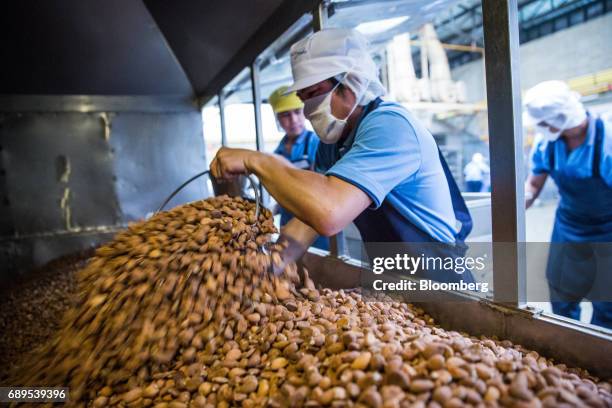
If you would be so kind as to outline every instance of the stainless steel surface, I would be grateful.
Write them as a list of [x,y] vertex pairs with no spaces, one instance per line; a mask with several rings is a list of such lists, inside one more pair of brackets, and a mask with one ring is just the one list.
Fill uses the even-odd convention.
[[0,15],[0,31],[5,41],[2,47],[2,74],[0,78],[0,94],[65,94],[88,95],[179,95],[188,97],[194,94],[192,87],[145,6],[141,0],[73,0],[51,1],[22,0],[4,3]]
[[[252,63],[258,56],[264,50],[279,37],[296,21],[303,15],[312,10],[316,4],[316,0],[284,0],[265,21],[261,21],[258,29],[254,32],[244,36],[242,46],[232,53],[232,57],[223,67],[214,78],[207,81],[198,81],[190,74],[198,95],[202,97],[203,104],[214,95],[246,66]],[[242,19],[238,26],[230,24],[227,29],[238,32],[245,32],[242,27]],[[157,3],[166,3],[168,8],[172,8],[176,5],[160,0],[156,0]],[[253,19],[251,12],[247,12],[243,20]],[[185,64],[189,65],[189,60],[184,60],[177,51],[180,60]],[[238,2],[242,4],[234,8],[240,9],[244,7],[244,2]],[[193,54],[200,59],[202,56]],[[205,4],[205,2],[198,2],[198,4]],[[201,20],[196,23],[201,25]],[[228,7],[231,13],[232,8]],[[174,42],[170,40],[171,45]]]
[[[117,179],[114,184],[119,201],[123,219],[127,221],[138,219],[157,209],[161,201],[186,179],[206,168],[206,162],[201,115],[198,111],[190,113],[162,114],[120,113],[112,116],[111,131],[109,143],[113,150],[113,166]],[[202,179],[187,186],[168,203],[168,208],[187,202],[207,197],[209,193],[206,184],[206,179]]]
[[176,96],[116,96],[94,95],[0,95],[0,112],[72,112],[87,113],[111,111],[116,112],[148,112],[152,113],[159,112],[190,112],[199,111],[196,101],[188,97]]
[[7,3],[0,15],[0,28],[3,38],[10,38],[3,48],[3,74],[0,80],[0,94],[159,95],[190,97],[200,96],[212,97],[233,77],[296,21],[315,6],[316,0],[229,0],[222,2],[211,2],[192,0],[169,2],[162,0],[111,0],[100,3],[93,0],[66,0],[41,4],[32,0]]
[[[173,50],[198,94],[205,89],[216,76],[225,73],[225,68],[249,40],[268,21],[274,13],[285,1],[281,0],[235,0],[213,1],[185,0],[177,2],[170,2],[163,0],[144,0],[144,3],[164,35],[167,42]],[[238,69],[225,82],[238,73]],[[220,87],[210,94],[215,95]]]
[[10,215],[4,212],[0,213],[1,220],[10,217],[15,236],[51,231],[69,230],[73,228],[101,225],[115,225],[121,222],[121,214],[117,195],[113,187],[115,174],[110,146],[104,138],[105,128],[103,117],[98,113],[0,113],[0,144],[2,148],[2,160],[5,172],[5,194],[10,204]]
[[[444,292],[443,297],[444,301],[428,302],[421,302],[417,304],[436,320],[437,324],[446,329],[469,333],[475,336],[496,336],[500,339],[507,339],[554,359],[569,366],[587,369],[592,374],[607,378],[612,377],[612,335],[601,330],[580,327],[565,320],[545,317],[527,310],[506,307],[480,299],[453,292]],[[361,270],[357,263],[344,261],[320,255],[317,251],[311,250],[304,256],[303,261],[315,283],[334,289],[342,289],[359,287]],[[403,301],[410,302],[410,296],[404,292],[399,292],[405,296],[400,296]]]
[[[492,202],[492,229],[494,242],[525,242],[525,230],[523,143],[521,117],[519,74],[519,52],[517,6],[517,0],[483,0],[482,9],[483,13],[487,95],[491,166]],[[516,245],[513,251],[494,251],[493,258],[495,300],[515,305],[523,304],[526,292],[525,281],[526,259],[522,245]]]
[[[98,229],[121,228],[129,221],[140,219],[156,209],[162,199],[187,177],[206,166],[200,111],[194,110],[183,112],[127,112],[123,110],[134,102],[134,98],[126,96],[127,102],[116,96],[104,102],[116,101],[121,111],[85,112],[64,111],[66,96],[47,96],[45,104],[41,106],[21,95],[23,106],[47,107],[53,112],[5,112],[0,107],[0,197],[3,210],[0,214],[0,239],[14,259],[0,264],[0,276],[19,274],[37,263],[38,259],[29,248],[46,247],[44,259],[48,260],[56,246],[52,242],[55,236],[72,236],[57,255],[68,253],[71,244],[76,251],[83,248],[77,237],[83,235],[83,243],[89,242],[85,237]],[[172,201],[173,205],[209,196],[205,182],[184,190]],[[54,109],[53,99],[62,109]]]
[[462,193],[468,209],[472,217],[473,223],[473,227],[471,232],[465,241],[472,242],[491,242],[492,238],[491,217],[491,193]]

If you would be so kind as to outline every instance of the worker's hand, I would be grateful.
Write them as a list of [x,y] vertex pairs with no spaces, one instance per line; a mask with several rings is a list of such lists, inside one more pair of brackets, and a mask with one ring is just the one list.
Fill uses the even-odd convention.
[[240,175],[247,174],[246,162],[249,156],[257,153],[258,152],[246,149],[240,149],[221,147],[210,165],[210,170],[213,176],[217,179],[231,180]]
[[281,274],[288,265],[298,261],[307,250],[308,247],[299,241],[290,236],[281,234],[276,242],[283,250],[276,256],[273,255],[272,272],[277,276]]

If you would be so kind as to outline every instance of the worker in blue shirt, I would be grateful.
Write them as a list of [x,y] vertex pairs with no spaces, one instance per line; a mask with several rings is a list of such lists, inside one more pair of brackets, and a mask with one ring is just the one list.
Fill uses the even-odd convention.
[[490,176],[490,168],[486,163],[484,157],[481,153],[477,152],[473,154],[472,159],[464,168],[464,176],[467,192],[480,192],[488,188]]
[[538,135],[531,153],[531,172],[526,183],[527,208],[532,205],[542,189],[549,174],[558,186],[560,198],[552,234],[546,273],[554,313],[579,320],[581,310],[579,301],[590,299],[593,305],[592,323],[612,329],[612,252],[609,246],[612,241],[612,136],[612,122],[587,112],[581,102],[578,94],[574,92],[562,81],[546,81],[530,89],[525,95],[526,118],[536,125]]
[[[303,111],[304,104],[297,96],[295,92],[285,94],[288,86],[282,86],[277,89],[269,96],[268,100],[272,108],[279,126],[286,133],[273,153],[284,156],[294,167],[305,170],[313,170],[317,149],[319,144],[319,140],[315,133],[305,128],[305,119]],[[281,216],[280,223],[281,227],[287,224],[293,217],[291,213],[282,207],[280,207],[280,212]],[[317,248],[327,250],[329,249],[328,238],[321,236],[311,245]]]
[[[304,103],[304,112],[322,143],[317,152],[316,173],[296,169],[268,154],[247,150],[222,148],[210,166],[215,177],[229,178],[248,172],[256,174],[274,198],[296,217],[286,225],[281,238],[297,250],[286,257],[297,254],[319,235],[330,236],[340,231],[351,222],[355,223],[364,242],[404,243],[429,244],[430,248],[451,254],[463,251],[463,242],[472,227],[471,218],[457,186],[430,132],[400,104],[382,100],[385,90],[378,78],[378,70],[368,51],[366,38],[354,29],[324,29],[292,45],[290,54],[294,83],[287,91],[295,91]],[[474,282],[471,273],[458,274],[453,270],[419,270],[416,275],[421,278],[445,282]],[[421,255],[422,244],[414,255]]]

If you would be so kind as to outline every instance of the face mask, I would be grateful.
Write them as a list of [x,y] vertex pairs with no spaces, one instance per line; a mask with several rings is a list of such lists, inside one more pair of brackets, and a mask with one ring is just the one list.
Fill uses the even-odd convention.
[[314,97],[304,101],[304,113],[311,123],[316,133],[324,144],[335,144],[340,138],[347,124],[347,120],[356,108],[361,97],[356,98],[355,104],[347,116],[343,119],[339,119],[334,116],[331,111],[331,98],[333,93],[340,84],[340,81],[330,92]]
[[541,134],[546,141],[553,142],[558,139],[565,128],[568,121],[565,115],[560,115],[559,117],[549,121],[553,123],[546,123],[550,124],[557,129],[559,129],[558,131],[554,132],[550,130],[550,126],[545,126],[537,125],[538,132]]
[[541,126],[537,126],[538,131],[543,137],[545,140],[549,142],[553,142],[557,140],[560,136],[562,132],[562,130],[560,130],[556,132],[552,132],[549,127],[545,126]]

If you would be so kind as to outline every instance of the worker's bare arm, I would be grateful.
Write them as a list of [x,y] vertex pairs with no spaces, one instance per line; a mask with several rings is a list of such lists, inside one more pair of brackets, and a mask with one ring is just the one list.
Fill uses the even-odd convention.
[[529,208],[538,197],[546,181],[547,177],[547,173],[539,174],[538,175],[530,174],[525,184],[526,204],[526,208]]
[[224,148],[220,150],[211,165],[214,177],[230,177],[247,171],[257,175],[268,191],[277,201],[280,205],[321,235],[330,236],[339,232],[372,203],[370,197],[357,187],[336,177],[323,175],[310,171],[296,169],[286,160],[275,155],[245,150]]
[[282,271],[286,265],[296,261],[302,257],[302,256],[317,238],[319,234],[313,229],[296,218],[292,218],[285,226],[281,228],[281,233],[277,242],[282,243],[285,248],[282,252],[281,256],[283,261],[282,265],[275,265],[275,273]]

